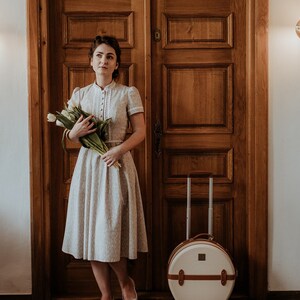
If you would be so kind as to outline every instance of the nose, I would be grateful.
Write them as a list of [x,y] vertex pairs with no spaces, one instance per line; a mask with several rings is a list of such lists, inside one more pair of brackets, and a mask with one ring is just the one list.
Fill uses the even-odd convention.
[[103,64],[107,64],[108,60],[104,54],[101,58],[101,61]]

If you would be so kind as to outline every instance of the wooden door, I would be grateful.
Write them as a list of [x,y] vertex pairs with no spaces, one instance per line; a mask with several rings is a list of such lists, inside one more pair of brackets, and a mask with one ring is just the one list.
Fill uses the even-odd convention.
[[[240,272],[233,298],[266,299],[267,283],[267,67],[267,28],[268,0],[187,0],[183,1],[175,0],[114,0],[110,1],[96,0],[77,1],[73,0],[28,0],[29,74],[29,96],[31,145],[31,174],[33,299],[62,299],[66,296],[99,294],[88,264],[72,259],[61,252],[61,248],[69,184],[78,149],[75,145],[68,144],[66,154],[61,150],[59,129],[49,125],[46,121],[47,113],[61,108],[75,86],[88,84],[92,78],[87,56],[89,40],[97,33],[114,34],[120,39],[123,53],[122,58],[121,82],[136,85],[141,93],[146,110],[147,139],[134,153],[141,182],[150,248],[149,255],[140,257],[138,265],[131,267],[140,293],[146,299],[171,299],[167,286],[166,273],[168,256],[174,247],[185,238],[185,179],[187,171],[199,169],[215,173],[215,199],[214,232],[216,240],[228,248]],[[192,235],[207,230],[207,184],[203,179],[194,179],[192,189]]]
[[[67,164],[74,164],[77,149],[69,145],[68,155],[62,152],[57,128],[49,126],[46,120],[47,113],[60,108],[72,86],[88,81],[87,40],[94,35],[88,28],[102,32],[104,26],[98,26],[97,17],[110,16],[115,23],[123,13],[133,12],[134,47],[123,46],[123,61],[128,63],[128,81],[137,85],[145,99],[147,126],[146,148],[143,144],[134,154],[141,176],[145,204],[150,247],[150,254],[146,262],[135,274],[139,289],[144,289],[146,275],[147,290],[168,290],[165,278],[167,257],[177,243],[184,239],[185,174],[188,169],[208,168],[216,173],[214,231],[217,240],[230,249],[240,274],[234,295],[249,293],[249,299],[267,299],[267,197],[268,75],[267,44],[268,0],[196,0],[184,0],[184,7],[176,0],[151,1],[152,30],[159,29],[156,33],[157,42],[153,42],[151,57],[148,52],[149,36],[150,0],[127,0],[113,1],[29,0],[27,4],[28,28],[28,48],[30,135],[30,170],[32,225],[32,300],[53,299],[59,294],[72,292],[76,299],[83,298],[76,294],[76,284],[81,287],[88,280],[89,290],[96,289],[89,268],[80,262],[69,261],[61,256],[62,227],[65,215],[66,197],[71,169]],[[206,230],[206,211],[207,184],[201,180],[194,180],[193,185],[193,234]],[[184,97],[184,103],[195,104],[195,111],[199,110],[200,99],[202,105],[198,119],[193,117],[194,113],[181,104],[177,95],[177,83],[179,96]],[[150,82],[148,63],[152,58],[152,98],[149,89]],[[213,103],[218,109],[213,113],[209,110]],[[81,22],[86,31],[75,27]],[[71,31],[64,24],[72,25],[75,30]],[[182,109],[180,116],[173,106]],[[211,96],[210,104],[203,95]],[[186,80],[187,86],[181,83],[181,77]],[[205,93],[191,91],[201,88]],[[160,295],[151,299],[166,299]],[[122,77],[127,78],[124,67]],[[115,24],[114,30],[122,29]],[[152,134],[156,124],[156,135]],[[125,41],[131,38],[126,34]],[[86,285],[82,292],[87,293]],[[89,14],[93,21],[89,23]],[[160,139],[160,127],[163,134]]]
[[[239,274],[235,289],[235,295],[242,295],[246,298],[248,294],[247,235],[246,166],[247,157],[246,146],[246,23],[246,0],[184,0],[161,0],[152,2],[152,25],[154,40],[152,46],[152,95],[153,145],[153,205],[155,220],[153,224],[153,289],[168,291],[166,276],[168,257],[177,244],[185,240],[186,220],[186,175],[191,171],[199,170],[214,173],[214,215],[213,219],[215,240],[228,249],[234,260]],[[192,236],[207,231],[208,207],[208,179],[192,179]]]
[[[88,56],[88,52],[91,42],[96,35],[113,35],[119,40],[122,51],[119,82],[130,86],[134,84],[139,90],[147,113],[147,106],[145,102],[148,82],[147,73],[147,42],[144,30],[147,21],[146,12],[146,1],[132,0],[94,1],[56,0],[49,1],[50,39],[50,80],[51,94],[49,107],[51,111],[61,110],[64,104],[71,96],[73,89],[78,86],[82,87],[93,82],[95,78]],[[99,295],[99,291],[93,276],[89,263],[81,260],[76,260],[70,256],[62,253],[61,249],[64,231],[69,189],[72,175],[79,149],[78,145],[70,142],[66,144],[67,151],[63,153],[60,142],[61,133],[58,128],[51,128],[51,158],[53,162],[51,172],[51,261],[52,295],[56,297],[71,295]],[[147,203],[147,191],[146,175],[147,165],[145,143],[142,143],[133,153],[140,179],[144,203]],[[146,289],[149,271],[147,267],[147,255],[139,257],[139,265],[131,268],[132,275],[135,279],[137,288],[142,291]],[[113,276],[114,289],[118,290],[118,284]],[[145,204],[145,213],[147,221],[148,208]]]

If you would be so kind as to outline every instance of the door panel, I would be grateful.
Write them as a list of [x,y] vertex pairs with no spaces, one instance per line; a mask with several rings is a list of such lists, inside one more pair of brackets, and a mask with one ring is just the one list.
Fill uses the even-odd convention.
[[[94,82],[94,73],[89,63],[88,52],[92,39],[97,35],[113,35],[119,40],[122,51],[119,82],[128,85],[133,85],[138,88],[145,106],[146,93],[145,82],[146,65],[145,63],[147,52],[145,48],[146,40],[144,31],[146,19],[145,15],[146,11],[145,2],[138,0],[116,1],[94,1],[57,0],[49,2],[50,26],[51,95],[52,93],[50,106],[52,111],[61,110],[66,102],[70,98],[75,87],[82,87]],[[52,288],[53,296],[82,295],[98,295],[99,291],[90,267],[90,263],[80,260],[76,260],[70,256],[65,254],[61,251],[68,200],[69,188],[79,149],[77,144],[66,141],[66,152],[62,151],[60,141],[61,135],[57,134],[58,128],[52,128],[51,136],[52,154],[52,160],[56,162],[51,171],[52,184],[51,195],[51,234]],[[140,178],[141,189],[143,196],[145,214],[147,217],[147,189],[145,176],[146,156],[145,144],[143,143],[132,152]],[[137,289],[146,291],[150,271],[147,267],[147,255],[140,255],[138,265],[131,264],[131,274],[135,278]],[[120,290],[115,276],[112,276],[114,291]]]
[[[235,289],[235,294],[247,296],[247,280],[248,268],[247,264],[246,215],[246,143],[245,139],[246,117],[246,97],[245,80],[246,76],[245,31],[246,1],[242,0],[197,1],[161,0],[152,3],[152,27],[157,38],[157,33],[161,33],[161,40],[157,39],[152,45],[152,112],[153,126],[157,132],[154,138],[155,155],[153,159],[153,207],[157,222],[154,226],[153,254],[154,290],[168,290],[166,275],[168,258],[174,248],[185,239],[186,193],[186,176],[191,171],[199,170],[213,173],[215,178],[214,183],[214,215],[213,219],[215,240],[227,248],[234,258],[239,274]],[[194,178],[192,182],[192,236],[207,231],[208,205],[208,180]]]
[[232,132],[232,65],[204,64],[200,65],[194,64],[187,64],[175,63],[173,64],[163,65],[163,108],[164,131],[168,133],[184,133],[184,134]]
[[207,14],[198,12],[194,12],[189,14],[165,13],[162,16],[162,27],[163,31],[168,33],[163,40],[162,45],[164,49],[211,48],[232,48],[232,42],[233,14],[222,14],[218,12],[214,14]]

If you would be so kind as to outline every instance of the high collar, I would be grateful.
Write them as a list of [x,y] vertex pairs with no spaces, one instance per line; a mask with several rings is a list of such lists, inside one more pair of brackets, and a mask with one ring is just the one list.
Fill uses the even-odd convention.
[[112,82],[104,87],[104,89],[103,89],[98,85],[97,84],[95,81],[94,84],[93,84],[96,89],[100,89],[100,91],[107,91],[113,89],[115,87],[116,83],[113,79]]

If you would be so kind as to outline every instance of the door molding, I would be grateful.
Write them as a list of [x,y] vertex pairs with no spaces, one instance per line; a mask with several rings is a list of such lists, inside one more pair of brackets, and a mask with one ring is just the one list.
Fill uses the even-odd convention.
[[[247,7],[247,133],[247,196],[248,218],[247,222],[249,269],[249,294],[251,299],[266,299],[267,293],[267,277],[268,245],[267,233],[268,197],[267,193],[268,187],[268,58],[267,50],[268,40],[267,32],[268,22],[268,0],[247,0]],[[50,89],[48,76],[49,70],[48,21],[48,6],[51,0],[27,0],[27,32],[28,54],[28,86],[29,94],[28,98],[30,146],[30,182],[31,204],[32,294],[32,300],[51,299],[50,222],[50,195],[51,187],[50,168],[51,164],[50,157],[50,135],[46,118],[50,96]]]
[[49,103],[48,58],[49,60],[48,33],[48,0],[27,0],[27,30],[28,64],[28,98],[29,120],[30,173],[31,222],[31,246],[32,268],[32,300],[50,299],[50,281],[51,277],[50,266],[50,197],[50,160],[50,150],[48,125],[46,120],[47,112],[47,103]]
[[249,0],[247,3],[247,72],[247,105],[246,109],[247,123],[247,152],[248,156],[247,163],[247,196],[248,218],[247,222],[249,270],[249,294],[251,299],[266,299],[267,295],[268,239],[268,36],[267,32],[268,28],[269,0]]

